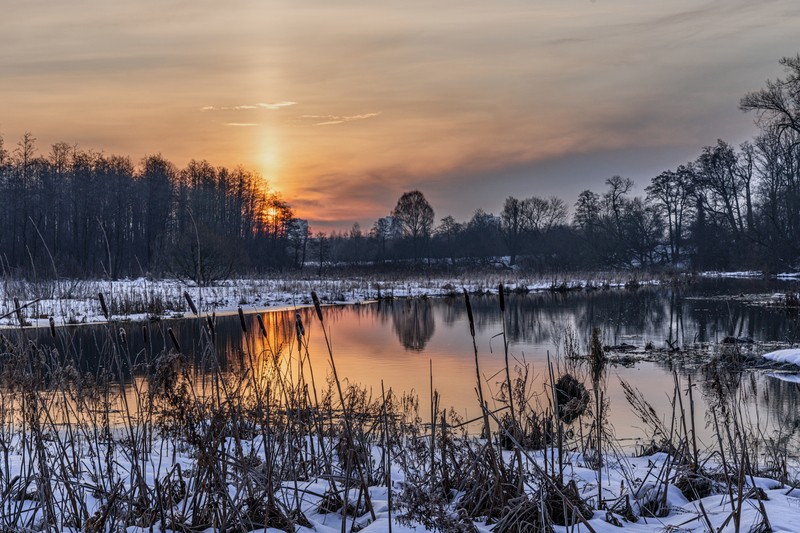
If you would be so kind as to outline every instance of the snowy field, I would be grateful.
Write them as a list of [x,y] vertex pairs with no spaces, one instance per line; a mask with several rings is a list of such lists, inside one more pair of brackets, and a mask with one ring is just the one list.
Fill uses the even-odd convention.
[[22,314],[24,320],[34,326],[47,326],[51,316],[57,326],[102,322],[106,320],[97,295],[103,293],[111,319],[137,321],[152,317],[177,318],[190,311],[184,294],[189,295],[201,313],[235,313],[240,305],[247,312],[292,308],[310,305],[310,292],[315,290],[325,303],[353,303],[382,298],[397,298],[461,294],[463,289],[471,292],[496,292],[501,282],[510,290],[534,291],[539,290],[614,287],[623,287],[632,282],[639,284],[656,284],[655,280],[641,281],[629,273],[571,277],[525,278],[499,273],[495,275],[451,277],[409,277],[395,280],[378,278],[294,279],[235,279],[207,287],[199,287],[174,279],[151,280],[142,278],[132,280],[98,281],[63,280],[35,283],[20,281],[8,281],[0,286],[0,326],[19,326],[19,318],[15,312],[14,297],[24,308]]
[[[310,305],[310,291],[316,291],[325,303],[353,303],[388,297],[398,298],[460,294],[464,288],[470,293],[495,292],[501,282],[509,290],[531,291],[612,288],[660,284],[665,281],[656,277],[641,278],[634,272],[623,272],[523,277],[512,271],[499,271],[495,274],[484,273],[472,276],[406,276],[395,279],[374,277],[296,278],[264,278],[236,279],[220,282],[214,286],[200,287],[175,279],[152,280],[144,278],[109,281],[91,280],[59,280],[37,282],[6,280],[0,286],[0,327],[11,327],[20,325],[14,298],[23,306],[21,316],[25,322],[35,326],[47,326],[51,317],[56,325],[94,323],[106,321],[98,295],[103,292],[111,319],[137,321],[154,317],[178,318],[190,311],[184,294],[189,295],[201,313],[234,313],[240,305],[247,312],[293,308]],[[755,279],[763,277],[763,273],[756,271],[728,272],[707,271],[696,274],[703,278],[724,278]],[[798,273],[782,273],[775,278],[790,281],[800,278]]]

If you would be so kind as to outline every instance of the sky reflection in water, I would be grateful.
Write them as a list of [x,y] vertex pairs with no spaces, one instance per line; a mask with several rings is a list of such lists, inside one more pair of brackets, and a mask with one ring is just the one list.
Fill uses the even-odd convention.
[[[777,290],[796,290],[796,286],[745,280],[721,280],[677,289],[661,288],[586,291],[561,294],[547,292],[508,296],[505,316],[512,372],[528,363],[531,400],[547,407],[545,392],[548,355],[557,369],[571,365],[565,358],[567,346],[584,355],[592,327],[601,328],[604,345],[627,343],[642,346],[651,341],[657,348],[664,347],[666,339],[677,340],[679,345],[718,341],[729,335],[764,341],[796,341],[798,317],[785,310],[752,306],[730,297],[752,293],[769,294]],[[330,306],[323,311],[340,379],[368,387],[374,399],[380,397],[381,381],[397,394],[414,391],[419,394],[422,420],[429,418],[430,374],[441,397],[440,406],[451,406],[467,420],[479,416],[475,382],[474,356],[463,297],[389,301],[353,306]],[[678,370],[685,391],[688,374],[697,386],[695,395],[698,432],[707,444],[712,444],[712,430],[706,426],[707,404],[701,392],[714,384],[701,360],[672,359],[665,354],[632,367],[610,365],[607,370],[609,417],[619,439],[645,436],[625,399],[619,380],[623,379],[639,389],[662,417],[669,418],[674,387],[672,368]],[[297,365],[293,311],[261,314],[269,336],[262,338],[254,315],[249,315],[248,336],[242,335],[238,316],[217,317],[217,349],[230,360],[237,360],[244,354],[280,353],[283,366]],[[749,412],[764,425],[794,420],[800,396],[798,385],[773,379],[762,372],[745,373],[737,390]],[[504,378],[503,330],[497,297],[472,296],[477,343],[485,396],[496,395]],[[186,354],[194,354],[197,362],[202,342],[199,334],[204,318],[150,324],[150,354],[157,354],[165,344],[167,326],[174,329]],[[326,346],[314,309],[300,309],[318,390],[331,370]],[[106,325],[98,328],[71,328],[68,340],[57,341],[80,351],[87,366],[102,364],[98,356]],[[125,325],[132,354],[144,354],[141,325]],[[46,332],[40,332],[40,342],[52,342]],[[587,370],[579,365],[577,373],[581,380]]]

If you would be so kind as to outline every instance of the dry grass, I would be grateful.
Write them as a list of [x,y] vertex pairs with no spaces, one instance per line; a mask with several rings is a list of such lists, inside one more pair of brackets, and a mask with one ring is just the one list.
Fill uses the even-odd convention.
[[[717,375],[710,421],[722,429],[714,450],[697,450],[694,404],[676,373],[672,415],[664,422],[632,385],[625,386],[626,396],[668,458],[641,479],[630,478],[622,487],[603,487],[601,467],[622,460],[605,427],[604,360],[598,331],[592,336],[590,359],[551,364],[549,388],[543,394],[530,390],[528,365],[519,363],[514,373],[507,367],[495,411],[488,411],[480,369],[480,354],[475,346],[476,399],[482,407],[483,436],[467,434],[470,423],[438,405],[438,393],[431,387],[430,404],[420,408],[420,397],[383,390],[379,398],[339,379],[334,348],[326,342],[331,372],[311,367],[306,328],[298,314],[293,324],[278,324],[240,314],[246,348],[231,360],[218,351],[214,317],[202,314],[188,294],[182,296],[196,318],[195,339],[178,339],[170,329],[171,348],[156,354],[149,348],[134,353],[114,322],[114,305],[102,300],[110,321],[98,339],[103,363],[94,369],[84,366],[80,346],[73,345],[67,331],[53,328],[53,344],[30,343],[23,329],[1,335],[2,389],[0,396],[0,529],[112,531],[132,526],[180,531],[248,531],[270,527],[288,531],[309,523],[308,512],[339,516],[344,530],[358,530],[378,517],[372,497],[381,487],[388,492],[393,519],[443,532],[473,530],[475,520],[486,521],[498,532],[549,532],[553,523],[593,531],[588,519],[602,506],[609,522],[668,514],[666,492],[674,484],[690,499],[717,492],[729,496],[731,522],[737,525],[745,499],[760,504],[760,495],[747,489],[768,467],[786,480],[789,439],[765,439],[736,407],[743,389],[737,377]],[[567,476],[568,465],[580,461],[599,469],[595,497]],[[324,310],[313,293],[317,319],[327,340]],[[771,461],[761,465],[759,446],[768,446]],[[420,410],[430,414],[430,423],[423,424]],[[393,482],[393,472],[401,474],[402,484]],[[187,354],[182,347],[195,346],[197,351]],[[763,524],[770,525],[762,503]],[[144,326],[142,336],[153,334]]]

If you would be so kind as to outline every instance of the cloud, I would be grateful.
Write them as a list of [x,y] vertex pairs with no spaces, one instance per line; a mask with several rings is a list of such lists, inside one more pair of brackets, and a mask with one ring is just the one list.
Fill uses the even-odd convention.
[[204,106],[199,109],[203,112],[210,111],[246,110],[254,110],[258,109],[271,110],[277,110],[281,108],[297,105],[297,102],[291,101],[277,101],[279,102],[267,103],[244,104],[233,106]]
[[368,119],[374,117],[379,116],[382,112],[374,112],[370,113],[355,115],[302,115],[301,118],[314,119],[318,120],[323,119],[323,121],[313,124],[316,126],[332,125],[355,121]]
[[256,123],[227,123],[224,125],[234,127],[255,127],[260,125]]
[[283,107],[287,107],[292,106],[297,104],[297,102],[289,101],[279,101],[281,102],[269,103],[259,103],[255,105],[259,108],[273,110],[279,109]]

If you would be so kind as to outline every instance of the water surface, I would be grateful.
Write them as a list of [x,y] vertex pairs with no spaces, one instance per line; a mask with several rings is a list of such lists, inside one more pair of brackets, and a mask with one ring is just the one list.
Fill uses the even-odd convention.
[[[649,343],[656,347],[716,344],[727,336],[748,337],[758,341],[797,342],[798,316],[782,308],[751,305],[741,296],[797,290],[796,283],[754,280],[709,280],[681,287],[653,287],[634,290],[598,290],[561,293],[541,292],[507,296],[505,316],[500,311],[497,296],[472,296],[479,364],[487,398],[497,395],[504,378],[503,326],[505,322],[512,371],[528,368],[531,400],[547,407],[548,360],[554,365],[556,374],[568,368],[583,378],[587,370],[565,356],[586,353],[592,328],[599,328],[605,345],[631,344],[642,347]],[[375,398],[380,396],[382,382],[386,389],[419,393],[421,406],[429,403],[431,382],[440,395],[441,406],[451,406],[467,420],[479,416],[473,347],[463,297],[384,301],[358,305],[325,307],[322,312],[340,379],[366,386]],[[677,370],[684,390],[690,375],[696,387],[698,433],[706,440],[713,439],[713,432],[705,426],[706,401],[701,393],[715,385],[702,360],[661,353],[633,366],[610,365],[606,371],[607,397],[610,402],[609,419],[619,439],[641,438],[645,435],[625,401],[619,382],[622,378],[637,387],[662,416],[669,417],[674,386],[673,369]],[[204,317],[148,323],[146,343],[142,324],[118,324],[71,328],[54,340],[44,330],[24,333],[63,352],[77,353],[84,367],[100,369],[106,364],[101,355],[110,342],[119,344],[121,331],[125,332],[125,349],[134,364],[145,361],[172,345],[166,330],[172,328],[183,350],[203,369]],[[263,338],[254,314],[246,317],[248,333],[243,334],[238,316],[216,317],[216,349],[228,361],[247,361],[266,353],[279,353],[288,369],[294,364],[297,346],[294,337],[295,310],[261,314],[268,334]],[[748,405],[747,412],[768,427],[794,421],[800,397],[798,385],[770,378],[762,371],[752,371],[738,378]],[[319,389],[330,372],[328,350],[314,309],[299,309],[309,343],[309,352]],[[426,419],[427,408],[421,408],[422,419]]]

